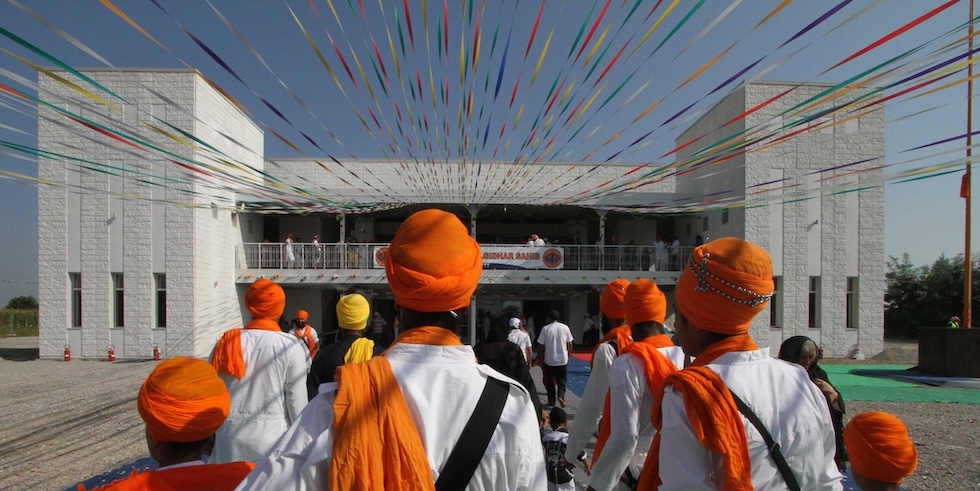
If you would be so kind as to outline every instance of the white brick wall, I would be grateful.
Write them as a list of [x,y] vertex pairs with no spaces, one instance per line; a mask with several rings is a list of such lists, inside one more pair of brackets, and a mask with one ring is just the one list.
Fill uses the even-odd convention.
[[[241,239],[238,229],[231,225],[230,211],[221,211],[215,219],[210,208],[199,209],[169,204],[164,214],[152,212],[154,205],[145,199],[165,197],[170,202],[207,206],[211,204],[170,187],[163,197],[154,186],[137,182],[127,175],[121,191],[144,199],[125,200],[123,207],[110,210],[109,184],[111,177],[69,163],[40,160],[39,175],[55,182],[70,183],[69,173],[80,172],[80,185],[91,190],[81,192],[80,266],[83,288],[83,329],[68,337],[66,329],[70,321],[70,286],[68,282],[67,246],[77,240],[66,221],[69,190],[46,186],[39,191],[39,300],[41,304],[41,357],[60,357],[67,338],[80,337],[82,346],[73,346],[73,356],[80,358],[105,358],[113,320],[112,280],[110,264],[121,264],[125,283],[125,327],[115,348],[118,357],[150,357],[153,343],[158,341],[164,356],[206,356],[212,349],[216,332],[242,324],[237,292],[233,279],[233,253]],[[137,136],[179,156],[204,160],[203,153],[155,133],[145,125],[164,126],[152,118],[153,107],[165,106],[166,121],[215,145],[229,155],[261,169],[262,134],[255,125],[191,71],[174,70],[92,71],[86,73],[136,106],[112,112],[89,104],[72,91],[41,75],[42,96],[64,107],[80,107],[84,117]],[[164,173],[166,178],[188,181],[195,192],[211,193],[196,176],[158,154],[131,149],[71,122],[51,110],[41,108],[40,113],[55,120],[39,119],[39,147],[139,172]],[[166,257],[161,272],[167,275],[167,329],[155,330],[155,306],[154,257]],[[216,133],[215,127],[235,135],[250,146],[247,153]],[[163,231],[164,242],[152,241],[154,225]],[[234,192],[224,194],[223,208],[234,204]],[[161,184],[164,179],[138,176]],[[123,257],[111,260],[111,250]]]
[[[782,308],[782,329],[773,329],[770,335],[768,310],[757,317],[752,326],[752,334],[761,344],[771,340],[775,343],[796,334],[807,335],[821,343],[828,357],[849,355],[857,336],[864,354],[871,356],[882,350],[884,274],[883,239],[884,210],[881,186],[859,192],[859,210],[847,207],[848,195],[832,195],[818,191],[809,193],[808,200],[782,204],[782,229],[775,229],[771,214],[775,207],[765,206],[731,211],[729,227],[721,226],[718,215],[709,215],[711,226],[708,232],[695,232],[715,238],[725,236],[742,237],[770,250],[776,236],[780,238],[782,253],[773,263],[779,264],[783,281],[780,301]],[[788,181],[773,186],[796,184],[799,190],[842,183],[841,179],[817,180],[831,176],[811,173],[832,166],[882,156],[884,152],[883,110],[861,117],[858,132],[850,133],[851,126],[839,125],[828,131],[809,131],[767,149],[749,152],[722,164],[684,176],[677,181],[678,192],[693,192],[700,189],[708,193],[735,187],[737,194],[744,195],[751,186],[771,181],[776,168]],[[804,113],[779,117],[779,113],[825,90],[827,86],[804,86],[747,117],[743,124],[736,123],[718,130],[729,119],[785,91],[791,85],[775,83],[755,83],[737,89],[685,132],[677,141],[679,145],[697,136],[706,135],[697,145],[687,148],[678,159],[684,159],[698,150],[744,128],[751,137],[754,128],[794,121],[802,116],[824,109],[826,105],[807,109]],[[858,275],[860,279],[860,336],[846,328],[846,292],[849,255],[848,244],[858,244]],[[821,277],[819,329],[808,329],[809,276]],[[861,181],[872,181],[882,176],[880,170],[860,174]],[[860,226],[852,231],[847,224],[855,212],[859,214]],[[877,160],[847,169],[856,170],[879,165]]]

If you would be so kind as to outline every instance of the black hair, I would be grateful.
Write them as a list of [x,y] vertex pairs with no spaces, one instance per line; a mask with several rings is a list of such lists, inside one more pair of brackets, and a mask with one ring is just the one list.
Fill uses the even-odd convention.
[[567,415],[565,411],[561,407],[555,406],[550,410],[549,417],[550,422],[552,429],[557,429],[561,425],[567,423]]

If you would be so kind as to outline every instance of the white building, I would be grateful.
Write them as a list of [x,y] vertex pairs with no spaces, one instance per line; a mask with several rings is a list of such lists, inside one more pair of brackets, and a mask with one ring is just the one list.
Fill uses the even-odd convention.
[[[436,162],[411,176],[396,162],[264,158],[262,131],[241,111],[193,70],[93,70],[84,72],[126,100],[113,109],[83,101],[74,91],[45,76],[40,77],[40,96],[66,112],[39,108],[38,148],[55,157],[39,159],[39,178],[55,184],[39,189],[40,357],[57,358],[68,344],[77,358],[104,358],[111,343],[120,357],[147,358],[157,344],[165,356],[207,356],[220,334],[247,321],[241,301],[244,290],[259,276],[271,277],[287,290],[287,320],[299,308],[310,312],[312,324],[327,333],[334,326],[333,303],[339,294],[353,288],[366,292],[389,320],[395,309],[382,270],[374,261],[405,216],[422,207],[437,206],[457,213],[488,252],[525,259],[534,269],[485,269],[472,311],[522,311],[542,322],[545,312],[558,309],[581,341],[583,315],[598,312],[598,291],[613,278],[653,277],[670,296],[682,265],[697,237],[738,236],[756,242],[772,252],[778,289],[771,315],[760,315],[752,329],[757,340],[776,346],[790,335],[805,334],[821,343],[828,356],[848,356],[858,344],[866,355],[881,352],[883,332],[883,193],[880,185],[848,193],[811,192],[804,201],[783,195],[785,188],[803,192],[845,182],[880,182],[881,170],[849,172],[878,166],[884,151],[883,111],[879,109],[833,126],[832,116],[808,124],[826,125],[758,151],[735,153],[723,162],[659,181],[637,191],[584,200],[578,198],[608,182],[623,183],[632,164],[541,163],[522,167],[519,175],[505,162]],[[713,142],[760,125],[782,125],[777,114],[827,88],[807,85],[738,122],[725,126],[726,121],[789,87],[784,84],[756,83],[738,88],[685,131],[676,142]],[[267,204],[277,202],[275,190],[322,208],[333,203],[363,203],[382,211],[354,214],[296,212],[270,213]],[[653,272],[653,245],[658,235],[678,238],[682,246]],[[715,201],[705,211],[684,213],[671,203]],[[696,162],[700,147],[693,143],[677,154],[678,162]],[[549,239],[552,245],[539,249],[522,246],[532,232]],[[839,178],[818,170],[853,162]],[[290,232],[297,239],[290,262],[283,240]],[[135,145],[121,143],[105,134],[115,131]],[[340,242],[352,233],[358,244]],[[314,235],[320,236],[320,247],[309,244]]]

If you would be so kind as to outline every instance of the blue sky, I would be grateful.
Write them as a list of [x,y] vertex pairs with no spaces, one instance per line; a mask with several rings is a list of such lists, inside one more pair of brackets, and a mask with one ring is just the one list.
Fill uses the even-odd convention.
[[[761,27],[752,29],[780,1],[704,2],[667,42],[663,40],[699,2],[683,0],[633,56],[631,50],[672,2],[666,0],[647,18],[656,1],[644,1],[627,21],[634,0],[614,0],[577,62],[572,46],[583,24],[586,35],[608,0],[545,1],[533,46],[526,48],[541,4],[537,2],[449,2],[449,56],[437,56],[443,2],[428,1],[428,37],[423,30],[421,0],[409,1],[415,47],[406,31],[401,32],[407,45],[403,55],[396,28],[405,18],[402,1],[332,0],[341,25],[337,24],[327,1],[249,2],[211,0],[213,5],[253,45],[272,70],[267,70],[225,25],[206,2],[157,1],[167,14],[151,2],[118,2],[119,7],[166,48],[156,45],[98,2],[0,1],[0,26],[73,67],[105,67],[17,7],[30,9],[120,68],[194,66],[230,92],[251,110],[255,119],[283,134],[307,155],[367,158],[387,156],[458,157],[459,150],[469,158],[511,160],[528,156],[550,159],[634,162],[671,162],[659,157],[673,148],[679,131],[735,87],[735,83],[711,95],[705,95],[730,76],[765,55],[764,60],[742,78],[836,83],[942,34],[967,20],[968,2],[962,2],[843,67],[823,73],[829,66],[945,2],[903,0],[791,3]],[[963,250],[963,200],[959,198],[959,173],[886,187],[886,256],[908,253],[914,263],[926,264],[943,254],[954,255]],[[966,84],[916,99],[898,98],[886,106],[886,163],[914,167],[947,161],[965,154],[962,140],[916,153],[904,150],[965,132]],[[17,295],[36,294],[37,244],[36,189],[28,181],[0,179],[0,304]],[[36,118],[0,106],[0,140],[35,146]],[[521,153],[521,141],[559,111],[560,102],[546,112],[551,85],[567,86],[576,81],[567,106],[543,141]],[[359,113],[373,128],[369,108],[382,123],[397,129],[395,104],[431,119],[428,133],[406,121],[403,138],[400,132],[366,131],[357,118]],[[8,77],[12,73],[36,81],[36,71],[0,50],[0,82],[33,95],[33,90]],[[336,74],[347,95],[341,93],[302,34],[286,4],[301,21]],[[449,81],[449,104],[431,105],[427,76],[430,65],[436,79]],[[37,163],[0,152],[0,169],[35,176]],[[0,47],[45,67],[52,64],[7,38],[0,38]],[[825,22],[783,47],[779,45],[836,5],[845,5]],[[561,125],[575,106],[600,89],[605,91],[579,119]],[[438,132],[442,147],[425,152],[407,143],[432,141],[439,121],[450,123],[450,133]],[[266,156],[300,156],[266,132]],[[373,34],[388,76],[386,96],[373,67]],[[234,70],[242,82],[221,68],[183,29],[197,37]],[[596,57],[609,47],[601,63],[583,63],[607,26],[611,27]],[[473,93],[472,113],[467,124],[457,128],[459,104]],[[479,11],[481,35],[480,63],[473,63],[472,38]],[[340,47],[359,85],[351,83],[326,34]],[[727,54],[689,84],[682,83],[727,47]],[[376,95],[371,96],[351,56],[355,52]],[[663,103],[634,125],[630,123],[639,112],[663,97]],[[421,101],[411,92],[417,67],[423,83]],[[599,74],[623,45],[628,46],[599,83]],[[460,41],[468,61],[460,82]],[[535,67],[546,42],[549,48],[535,79]],[[308,106],[310,115],[283,86],[283,82]],[[263,104],[260,96],[283,113],[282,119]],[[693,107],[676,120],[663,124],[688,105]],[[513,105],[509,101],[518,76],[521,80]],[[390,32],[397,52],[393,57],[387,41]],[[310,136],[323,151],[306,142],[302,134]],[[731,7],[731,11],[713,28],[707,29]],[[405,82],[397,83],[396,69],[401,69]],[[639,145],[627,145],[653,131]],[[936,41],[921,56],[944,43]],[[557,145],[545,151],[551,136]],[[8,96],[0,101],[19,107]],[[962,46],[944,56],[966,51]],[[495,98],[497,76],[502,85]],[[516,125],[520,106],[526,107]]]

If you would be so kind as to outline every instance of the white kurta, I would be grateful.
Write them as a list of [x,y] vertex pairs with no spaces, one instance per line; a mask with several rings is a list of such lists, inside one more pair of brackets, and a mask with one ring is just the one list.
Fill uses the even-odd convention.
[[507,340],[519,347],[526,361],[528,361],[528,350],[532,348],[531,340],[529,334],[519,329],[515,328],[508,333]]
[[591,364],[591,369],[586,387],[573,420],[569,425],[569,440],[566,452],[566,460],[573,461],[583,451],[597,430],[602,414],[606,394],[609,388],[609,368],[617,355],[616,351],[609,342],[604,342],[596,349]]
[[[529,394],[519,383],[484,365],[474,364],[475,354],[470,346],[432,346],[399,343],[389,348],[385,353],[423,443],[433,475],[436,479],[476,405],[489,376],[510,383],[509,395],[496,429],[482,460],[467,488],[474,491],[506,489],[511,490],[547,490],[547,482],[537,417]],[[321,384],[319,394],[311,401],[298,420],[282,437],[237,489],[242,490],[326,490],[333,447],[333,407],[337,384]]]
[[[613,489],[619,483],[620,478],[628,467],[634,477],[638,478],[653,439],[656,432],[651,421],[651,415],[654,402],[654,394],[647,385],[643,361],[630,352],[614,359],[609,371],[610,389],[610,435],[598,460],[593,466],[590,486],[598,490]],[[680,347],[672,346],[657,349],[677,367],[682,368],[684,364],[684,353]]]
[[238,461],[258,462],[297,417],[307,403],[306,377],[310,367],[310,355],[305,343],[291,333],[276,332],[257,329],[243,329],[241,335],[243,357],[247,367],[245,375],[239,380],[226,373],[219,374],[229,389],[232,401],[230,414],[216,434],[216,442],[210,462],[223,463]]
[[[753,410],[778,444],[789,466],[793,470],[802,490],[840,490],[842,477],[834,461],[835,437],[826,401],[819,389],[811,382],[802,367],[769,357],[767,347],[755,351],[726,353],[706,366],[720,375],[725,384]],[[660,475],[663,484],[660,490],[679,490],[722,489],[722,459],[720,455],[706,450],[694,434],[685,411],[683,397],[667,386],[662,405],[663,425],[661,432]],[[785,490],[786,486],[760,434],[743,415],[742,421],[746,428],[752,472],[752,484],[756,490]]]

